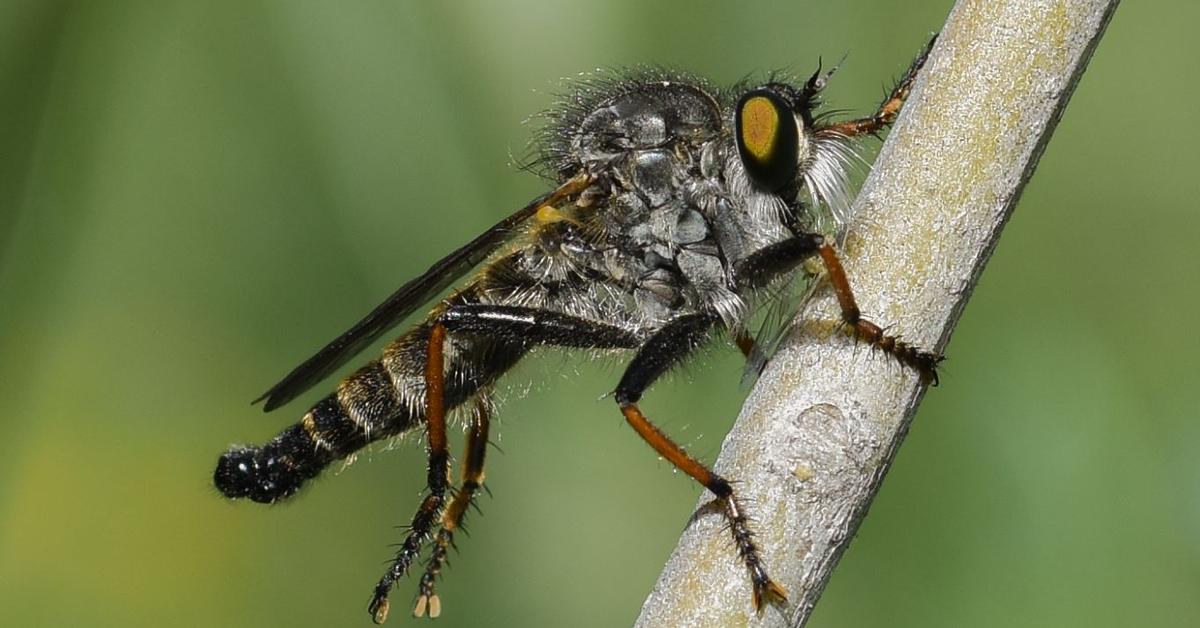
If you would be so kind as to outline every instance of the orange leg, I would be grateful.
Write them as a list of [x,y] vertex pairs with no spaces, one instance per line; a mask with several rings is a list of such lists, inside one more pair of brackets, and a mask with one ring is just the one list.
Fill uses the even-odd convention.
[[377,584],[368,609],[376,623],[383,623],[387,618],[389,610],[388,596],[394,583],[406,573],[417,556],[423,544],[428,540],[444,506],[449,463],[445,418],[445,365],[444,346],[447,329],[440,323],[436,323],[430,328],[425,372],[426,394],[426,422],[428,449],[428,463],[427,480],[429,493],[422,501],[412,520],[409,532],[387,571]]
[[767,573],[749,526],[747,518],[728,481],[710,470],[690,455],[648,420],[634,403],[621,404],[621,410],[629,425],[657,452],[672,464],[704,486],[717,497],[721,504],[738,552],[749,572],[752,584],[752,600],[757,612],[761,614],[767,603],[785,603],[787,594],[783,587],[772,580]]
[[936,368],[942,357],[933,353],[920,350],[885,333],[877,324],[862,318],[844,269],[836,253],[830,244],[825,243],[820,246],[818,252],[825,266],[839,304],[843,320],[853,335],[893,356],[900,362],[917,370],[925,382],[937,385],[938,381]]
[[786,591],[769,577],[750,529],[747,517],[729,482],[695,459],[648,420],[637,405],[644,391],[665,372],[684,358],[696,347],[706,339],[711,328],[719,319],[714,315],[702,313],[680,317],[663,328],[644,344],[626,370],[614,396],[628,424],[660,455],[713,493],[721,505],[740,558],[748,570],[752,585],[753,604],[760,614],[767,603],[786,603]]
[[924,64],[935,40],[931,40],[925,49],[914,61],[906,73],[897,83],[888,96],[879,106],[874,114],[868,117],[843,122],[821,127],[816,130],[817,135],[830,135],[851,138],[863,135],[876,135],[883,129],[893,123],[910,93],[917,74]]
[[923,380],[936,385],[937,381],[936,367],[943,357],[936,354],[918,349],[890,335],[886,335],[881,327],[862,317],[854,296],[846,273],[834,248],[821,235],[801,233],[792,238],[772,245],[744,260],[736,270],[735,278],[738,284],[748,289],[761,287],[784,271],[789,270],[801,261],[817,254],[824,265],[840,306],[842,319],[852,335],[893,356],[902,363],[919,371]]
[[490,410],[489,400],[482,394],[477,398],[475,415],[468,432],[463,463],[462,484],[446,506],[441,518],[441,526],[434,540],[430,558],[421,581],[414,615],[419,617],[424,615],[427,608],[430,619],[438,617],[441,611],[440,597],[435,594],[435,582],[447,561],[448,549],[454,546],[454,533],[461,529],[468,509],[473,503],[474,497],[483,486],[484,476],[484,464],[488,442]]

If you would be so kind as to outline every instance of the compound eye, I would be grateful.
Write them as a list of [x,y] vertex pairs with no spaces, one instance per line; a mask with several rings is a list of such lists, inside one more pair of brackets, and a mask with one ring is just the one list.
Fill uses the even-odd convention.
[[745,94],[738,102],[735,117],[736,140],[741,160],[747,174],[756,185],[768,191],[775,192],[796,178],[798,164],[799,126],[787,102],[779,95],[768,89],[756,89]]

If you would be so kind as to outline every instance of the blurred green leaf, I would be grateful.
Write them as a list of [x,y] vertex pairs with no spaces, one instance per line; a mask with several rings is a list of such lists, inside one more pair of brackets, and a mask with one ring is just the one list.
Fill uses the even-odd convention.
[[[829,91],[831,107],[865,111],[942,20],[949,6],[864,3],[472,3],[11,2],[0,5],[0,394],[0,621],[5,625],[365,625],[368,592],[423,486],[423,460],[412,439],[373,450],[284,507],[225,503],[209,485],[214,459],[231,442],[261,442],[299,416],[303,403],[264,417],[247,402],[431,261],[543,190],[544,183],[511,167],[531,132],[522,120],[549,105],[561,79],[589,69],[647,63],[681,67],[725,82],[777,67],[803,71],[850,53]],[[810,625],[1193,626],[1200,617],[1200,433],[1194,383],[1200,347],[1186,320],[1198,304],[1195,126],[1178,120],[1198,100],[1191,70],[1196,5],[1178,1],[1122,6],[1090,66],[951,343],[942,386],[931,393],[870,516]],[[640,444],[602,394],[612,388],[620,367],[549,356],[515,373],[487,476],[491,490],[443,585],[443,626],[622,625],[632,621],[700,491]],[[715,347],[707,360],[654,389],[648,411],[693,450],[711,460],[741,400],[737,357]],[[404,582],[394,596],[399,609],[416,583]]]

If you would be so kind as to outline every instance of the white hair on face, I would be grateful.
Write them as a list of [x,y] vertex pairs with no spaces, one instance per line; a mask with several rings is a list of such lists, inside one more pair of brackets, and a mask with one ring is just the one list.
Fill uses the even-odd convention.
[[733,198],[739,200],[750,220],[747,224],[776,230],[784,214],[790,211],[785,201],[776,194],[761,190],[750,181],[736,148],[728,149],[725,170],[725,175]]
[[[849,220],[853,199],[850,174],[857,167],[870,168],[858,151],[856,142],[851,138],[834,130],[818,128],[813,132],[806,132],[803,121],[796,119],[801,128],[798,149],[799,164],[797,172],[808,195],[810,219],[818,221],[812,227],[817,229],[822,215],[833,219],[833,229],[839,234]],[[725,171],[733,196],[741,200],[744,208],[752,217],[751,224],[772,225],[786,212],[790,211],[783,199],[775,194],[758,189],[749,179],[736,149],[730,148]]]
[[839,133],[827,132],[817,132],[812,143],[813,149],[809,160],[802,165],[802,174],[811,201],[814,206],[822,205],[829,209],[840,230],[848,220],[853,199],[850,188],[849,172],[858,165],[867,165],[855,149],[855,146],[849,138]]

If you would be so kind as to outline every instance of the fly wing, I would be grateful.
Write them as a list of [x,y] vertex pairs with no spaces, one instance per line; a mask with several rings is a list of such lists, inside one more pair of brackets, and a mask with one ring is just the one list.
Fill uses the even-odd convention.
[[755,332],[753,345],[744,368],[741,380],[742,386],[748,389],[752,387],[791,329],[794,321],[800,310],[811,297],[820,281],[801,268],[794,271],[770,288],[771,293],[765,296],[768,304]]
[[539,197],[434,264],[423,274],[403,285],[386,300],[348,330],[323,347],[252,403],[265,401],[264,411],[270,411],[287,403],[325,378],[412,313],[489,256],[512,237],[520,225],[544,205],[553,204],[577,193],[591,184],[591,179],[581,175],[568,181],[555,190]]

